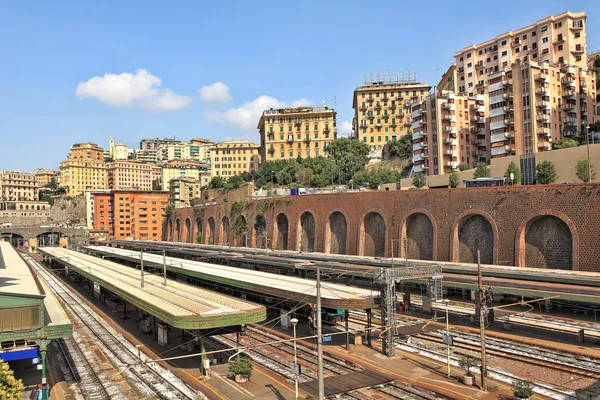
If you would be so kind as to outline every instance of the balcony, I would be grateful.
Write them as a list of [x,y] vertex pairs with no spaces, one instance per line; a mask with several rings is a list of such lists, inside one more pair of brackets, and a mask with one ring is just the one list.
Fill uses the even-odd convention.
[[576,86],[574,78],[570,76],[566,76],[561,78],[561,82],[562,84],[570,87],[574,87]]
[[359,126],[361,128],[367,128],[367,126],[366,122],[361,122]]
[[374,119],[374,115],[368,115],[367,118],[371,120]]
[[567,104],[563,104],[562,107],[563,110],[569,112],[575,112],[576,106],[575,104],[565,103]]
[[410,106],[412,102],[409,100],[405,100],[404,103],[404,107],[408,107]]
[[409,126],[413,125],[412,124],[412,121],[409,119],[408,119],[404,121],[403,125],[408,127]]
[[563,122],[568,125],[572,125],[577,123],[577,119],[573,117],[567,117],[563,119]]
[[452,110],[455,108],[455,103],[446,101],[441,103],[441,106],[443,109]]
[[420,154],[415,154],[413,157],[413,162],[418,162],[423,160],[423,158],[424,158],[422,153],[418,153]]
[[464,72],[464,67],[462,66],[458,68],[458,72],[460,73]]
[[563,90],[562,95],[562,97],[569,98],[573,98],[576,96],[576,92],[574,89],[570,89],[568,90]]
[[541,108],[547,108],[550,104],[549,102],[545,101],[539,101],[536,103],[536,107]]
[[534,79],[537,81],[544,81],[548,79],[549,78],[548,74],[544,73],[539,73],[534,75]]
[[455,139],[451,138],[445,138],[441,141],[445,144],[454,144],[456,143]]
[[549,114],[542,113],[538,113],[536,119],[539,121],[549,121]]
[[587,87],[588,84],[586,80],[584,80],[580,79],[580,85],[583,89],[583,87]]
[[513,97],[513,93],[511,92],[507,92],[502,94],[503,98],[503,99],[508,100],[508,99],[512,99]]
[[479,104],[471,104],[470,106],[470,110],[480,112],[482,113],[485,112],[485,107],[483,105]]
[[413,131],[415,129],[420,129],[423,125],[421,120],[417,120],[419,121],[415,121],[412,123],[412,127]]
[[571,46],[571,53],[576,54],[580,54],[585,52],[585,46],[578,44],[579,45]]
[[390,99],[387,97],[383,97],[382,100],[384,102],[386,102]]
[[371,103],[375,100],[371,97],[368,97],[370,98],[367,98],[367,102],[369,102]]
[[548,142],[543,141],[539,141],[537,145],[538,149],[547,150],[549,150],[551,147],[550,143]]
[[411,116],[413,119],[423,114],[423,109],[418,109],[416,110],[415,110],[411,112]]
[[478,88],[482,88],[486,87],[486,82],[484,81],[480,81],[474,85]]
[[505,86],[512,86],[513,82],[513,80],[511,79],[503,79],[502,81],[502,85]]
[[416,132],[412,133],[412,138],[413,142],[414,140],[418,140],[422,138],[423,137],[421,133],[422,132]]
[[361,105],[359,108],[360,111],[366,111],[367,107],[366,105]]
[[275,152],[275,148],[271,146],[272,147],[269,147],[268,151],[271,155],[272,154]]
[[477,139],[476,141],[478,146],[481,147],[486,147],[487,145],[487,141],[484,139]]
[[293,143],[294,141],[294,136],[292,135],[288,135],[287,142],[289,143]]
[[506,125],[510,125],[514,124],[514,119],[512,118],[508,118],[504,119],[504,124]]
[[482,68],[484,67],[484,63],[483,60],[481,60],[479,61],[475,64],[476,69],[477,68]]
[[451,114],[443,114],[441,118],[443,119],[441,120],[444,120],[449,121],[454,119],[455,117],[455,115]]
[[374,109],[377,110],[381,110],[382,107],[379,103],[375,105]]
[[304,140],[305,143],[309,144],[311,142],[311,138],[310,137],[306,137]]
[[458,167],[458,162],[456,161],[444,161],[443,165],[447,167],[451,167],[455,168]]
[[486,136],[486,131],[483,129],[482,129],[477,132],[477,136]]
[[514,106],[512,105],[508,105],[503,107],[504,112],[514,112]]
[[323,130],[323,133],[328,134],[330,133],[330,129],[329,127],[325,127]]
[[443,150],[443,154],[446,155],[457,156],[457,152],[456,150],[446,149],[447,150]]
[[537,134],[541,136],[551,136],[550,129],[545,127],[541,127],[537,129]]
[[576,31],[582,30],[584,26],[583,23],[583,21],[573,21],[569,26],[570,29]]
[[511,46],[517,46],[521,44],[521,43],[520,39],[516,38],[514,39],[516,40],[511,41]]
[[535,93],[539,95],[548,95],[549,89],[549,87],[539,87],[535,89]]
[[393,128],[397,127],[397,123],[395,122],[391,122],[390,126]]
[[553,43],[556,44],[564,43],[565,41],[565,40],[564,36],[560,35],[558,35],[556,39],[555,39]]
[[395,102],[392,102],[389,106],[388,108],[391,110],[395,110],[397,108]]

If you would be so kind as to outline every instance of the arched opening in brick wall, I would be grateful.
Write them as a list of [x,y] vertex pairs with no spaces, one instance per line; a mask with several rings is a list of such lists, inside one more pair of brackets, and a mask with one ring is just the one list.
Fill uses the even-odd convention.
[[169,219],[168,224],[168,230],[167,232],[168,236],[168,241],[173,241],[173,220],[171,219]]
[[341,212],[337,211],[332,213],[329,217],[326,233],[326,252],[334,254],[347,254],[347,249],[346,245],[347,241],[347,224],[345,216]]
[[274,247],[277,249],[286,250],[288,249],[288,219],[285,214],[281,213],[276,218],[274,237],[276,238],[276,242]]
[[262,215],[256,215],[253,226],[253,232],[255,240],[255,247],[262,248],[266,248],[266,231],[267,223],[265,217]]
[[178,219],[176,220],[175,229],[175,241],[177,242],[181,242],[181,224],[180,219]]
[[486,217],[480,214],[470,214],[463,217],[460,221],[457,228],[458,246],[455,246],[453,261],[471,263],[477,263],[477,251],[480,250],[480,260],[482,264],[494,264],[494,256],[495,238],[492,226]]
[[430,260],[434,260],[434,226],[429,216],[421,212],[415,212],[407,217],[402,228],[401,241],[401,256],[411,259]]
[[215,221],[213,217],[208,218],[208,244],[213,245],[215,244],[215,232],[216,226]]
[[315,237],[316,231],[315,226],[316,226],[314,217],[311,212],[306,211],[300,216],[299,233],[298,237],[299,239],[299,251],[307,252],[311,252],[315,251]]
[[[18,248],[24,247],[27,241],[24,236],[14,233],[6,232],[0,233],[0,239],[9,242],[13,247]],[[48,236],[43,236],[48,234],[48,232],[40,234],[36,236],[37,246],[40,247],[49,246],[58,246],[58,240],[61,236],[60,233],[54,232],[55,235],[57,235],[56,244],[52,244],[51,242],[47,241]]]
[[535,218],[529,221],[525,229],[525,267],[569,270],[573,270],[573,239],[571,231],[568,225],[560,219],[551,215],[543,215]]
[[385,257],[386,241],[386,227],[384,218],[378,212],[370,212],[363,218],[360,235],[360,255],[378,257]]
[[185,233],[184,235],[186,244],[187,243],[192,243],[192,237],[191,220],[188,218],[186,218],[185,223]]
[[233,231],[233,245],[237,247],[246,246],[248,231],[248,226],[246,218],[242,215],[239,215],[235,220]]
[[201,244],[199,243],[203,243],[203,221],[201,217],[197,217],[196,220],[196,233],[195,242]]
[[232,238],[230,225],[230,221],[228,217],[226,216],[225,215],[222,219],[221,230],[221,235],[219,243],[221,245],[231,246],[233,244],[232,242]]

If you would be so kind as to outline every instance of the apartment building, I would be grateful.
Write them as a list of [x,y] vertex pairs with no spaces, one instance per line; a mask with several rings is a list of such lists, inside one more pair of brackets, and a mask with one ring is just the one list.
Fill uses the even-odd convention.
[[354,137],[370,146],[372,159],[380,159],[383,146],[390,140],[397,140],[404,134],[412,133],[411,127],[410,108],[412,103],[427,96],[431,87],[424,83],[417,82],[416,77],[411,75],[403,79],[383,77],[379,79],[365,79],[364,85],[356,88],[353,97],[353,107],[355,112],[353,120]]
[[258,128],[261,140],[259,155],[263,161],[270,161],[294,159],[298,157],[308,158],[309,157],[328,156],[328,145],[337,138],[336,121],[336,111],[324,106],[311,106],[275,109],[271,108],[264,111],[259,121]]
[[595,75],[575,66],[555,65],[546,62],[538,63],[530,61],[516,63],[496,73],[489,75],[486,85],[489,102],[491,158],[517,154],[530,154],[552,149],[552,143],[564,138],[584,138],[586,125],[599,119],[595,113],[597,109],[596,102]]
[[190,207],[192,199],[201,197],[201,187],[203,186],[202,181],[191,178],[175,178],[169,181],[169,190],[170,196],[169,201],[175,208]]
[[198,162],[210,163],[210,150],[212,146],[214,146],[215,142],[209,139],[199,138],[192,138],[184,151],[182,155],[185,159],[190,159],[200,161]]
[[141,162],[153,164],[156,164],[158,161],[157,154],[157,150],[151,149],[143,149],[145,150],[140,149],[135,151],[135,159]]
[[161,188],[164,190],[169,190],[169,183],[172,179],[187,178],[191,178],[195,180],[201,180],[204,175],[205,179],[209,172],[209,165],[207,164],[192,161],[172,160],[163,164],[162,163],[161,180]]
[[162,236],[162,226],[166,215],[165,211],[169,200],[169,192],[163,191],[143,191],[114,190],[107,192],[93,192],[93,231],[104,232],[107,239],[118,239],[149,240],[160,241]]
[[126,189],[147,190],[152,190],[152,165],[143,163],[138,161],[115,161],[106,164],[106,185],[107,189],[118,190]]
[[33,174],[37,183],[38,187],[43,187],[49,184],[53,179],[56,181],[59,174],[55,171],[40,169],[34,169]]
[[211,176],[221,176],[226,179],[232,176],[241,174],[247,172],[258,170],[261,158],[259,152],[261,146],[246,140],[231,140],[218,143],[211,147]]
[[60,185],[66,188],[67,192],[70,196],[75,196],[80,195],[89,190],[105,189],[105,178],[104,150],[95,144],[87,142],[72,145],[65,161],[60,162]]
[[411,104],[410,110],[412,134],[414,172],[432,175],[446,174],[458,169],[461,164],[467,164],[470,168],[474,167],[480,162],[489,162],[488,149],[489,144],[486,136],[485,96],[481,95],[469,96],[460,96],[451,91],[439,91]]
[[182,142],[176,139],[165,138],[159,139],[161,138],[145,138],[140,141],[140,150],[158,150],[159,147],[163,145],[175,144]]
[[547,62],[552,65],[568,65],[587,70],[586,43],[586,14],[582,12],[575,13],[567,11],[558,15],[547,17],[528,26],[512,31],[507,32],[485,42],[469,46],[455,53],[456,64],[458,73],[458,91],[470,94],[484,94],[489,75],[494,74],[518,62],[522,63],[531,62]]

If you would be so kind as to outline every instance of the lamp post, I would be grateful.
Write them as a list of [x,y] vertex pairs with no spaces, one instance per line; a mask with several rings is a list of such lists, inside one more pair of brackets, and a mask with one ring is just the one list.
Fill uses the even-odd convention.
[[298,322],[298,318],[292,318],[290,321],[293,327],[294,341],[294,371],[295,379],[294,377],[295,383],[295,399],[298,399],[298,376],[296,372],[297,370],[297,353],[296,332],[296,327]]
[[591,174],[590,154],[589,139],[589,130],[590,126],[588,125],[586,125],[586,139],[587,155],[587,159],[588,179],[588,183],[591,182],[592,177]]

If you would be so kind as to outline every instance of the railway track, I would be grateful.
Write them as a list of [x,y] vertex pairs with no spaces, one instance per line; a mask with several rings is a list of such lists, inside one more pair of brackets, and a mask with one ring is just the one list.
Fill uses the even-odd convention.
[[[61,303],[80,324],[85,327],[98,346],[115,365],[130,365],[120,369],[122,374],[127,377],[136,389],[143,394],[154,399],[174,400],[181,399],[198,399],[200,395],[187,386],[169,371],[155,364],[133,365],[141,361],[134,346],[115,331],[98,315],[73,294],[73,292],[51,273],[46,270],[37,262],[27,255],[22,256],[36,272],[40,278],[44,280],[51,289],[57,296]],[[77,347],[84,353],[91,350],[77,343]],[[99,374],[94,371],[95,376],[101,379]],[[107,392],[108,398],[114,398],[111,394]]]
[[[85,399],[96,400],[106,400],[117,397],[122,394],[116,385],[107,387],[97,372],[93,369],[90,361],[74,338],[64,339],[64,347],[61,343],[63,340],[57,340],[56,343],[65,360],[66,365],[70,371],[73,378],[77,384],[80,391]],[[88,351],[88,357],[90,352]]]
[[[600,379],[600,361],[587,357],[579,357],[576,359],[572,356],[568,354],[562,354],[554,350],[549,350],[532,346],[526,346],[506,340],[487,338],[486,342],[487,354],[496,356],[529,363],[582,376],[596,379]],[[454,347],[476,352],[480,351],[480,343],[479,338],[475,335],[462,333],[454,336]],[[439,344],[443,343],[441,333],[432,333],[420,333],[417,338],[428,340]]]

